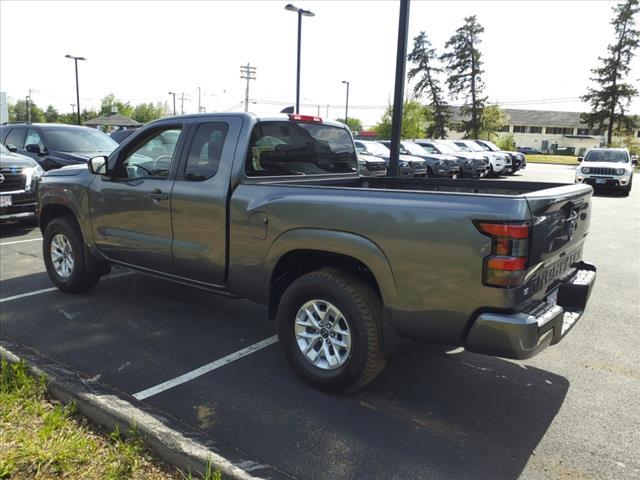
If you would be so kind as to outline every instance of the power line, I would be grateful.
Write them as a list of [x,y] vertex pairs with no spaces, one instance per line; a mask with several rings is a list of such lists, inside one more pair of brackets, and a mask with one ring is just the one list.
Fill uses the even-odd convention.
[[246,66],[241,66],[240,69],[241,75],[240,79],[246,79],[246,85],[244,105],[244,111],[246,112],[248,111],[249,97],[249,93],[250,81],[256,79],[256,67],[251,67],[249,62]]

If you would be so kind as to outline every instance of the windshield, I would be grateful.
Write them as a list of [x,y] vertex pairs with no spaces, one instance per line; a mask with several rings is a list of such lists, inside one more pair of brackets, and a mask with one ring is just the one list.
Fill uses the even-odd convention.
[[407,142],[403,142],[402,145],[411,155],[415,155],[419,156],[423,155],[427,155],[428,153],[424,148],[419,145],[415,143]]
[[460,151],[460,148],[456,149],[449,144],[443,143],[439,143],[439,142],[434,145],[443,153],[455,153],[459,151]]
[[367,144],[366,143],[367,151],[374,155],[388,157],[390,154],[390,150],[384,145],[380,143],[376,142],[372,142]]
[[460,146],[464,151],[466,146],[466,151],[479,152],[487,151],[481,147],[476,143],[472,141],[459,141],[461,142],[456,142],[455,141],[456,145]]
[[352,138],[347,129],[321,124],[284,121],[280,122],[260,122],[254,127],[251,137],[251,144],[247,154],[245,169],[248,176],[274,176],[354,173],[358,171],[357,158]]
[[500,148],[493,143],[489,141],[483,140],[479,145],[485,149],[483,150],[492,151],[500,151]]
[[583,161],[588,162],[601,162],[624,163],[628,163],[628,157],[627,152],[619,150],[590,150],[586,155]]
[[86,153],[91,152],[105,152],[110,153],[119,145],[115,141],[105,134],[99,131],[87,128],[47,128],[44,132],[46,136],[49,149],[53,151]]

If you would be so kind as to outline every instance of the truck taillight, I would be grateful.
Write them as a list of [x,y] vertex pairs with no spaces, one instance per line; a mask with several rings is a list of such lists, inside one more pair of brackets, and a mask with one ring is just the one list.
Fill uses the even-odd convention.
[[484,284],[491,286],[504,287],[514,287],[522,284],[525,277],[528,260],[530,229],[529,223],[501,223],[480,221],[475,223],[480,232],[492,238],[492,246],[491,255],[484,258],[483,279]]
[[288,118],[292,121],[308,122],[315,123],[323,123],[322,118],[317,116],[304,115],[296,114],[290,114]]

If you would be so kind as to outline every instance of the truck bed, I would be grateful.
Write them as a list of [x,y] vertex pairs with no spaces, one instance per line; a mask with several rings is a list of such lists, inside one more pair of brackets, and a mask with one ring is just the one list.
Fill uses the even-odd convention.
[[588,188],[576,190],[575,184],[568,184],[549,182],[529,182],[497,180],[458,179],[420,178],[363,177],[355,179],[305,179],[297,178],[280,181],[263,180],[259,183],[285,183],[289,185],[363,189],[384,190],[418,191],[425,192],[454,193],[473,195],[488,195],[517,196],[554,189],[554,191],[545,193],[559,194],[579,191],[583,193],[588,192]]

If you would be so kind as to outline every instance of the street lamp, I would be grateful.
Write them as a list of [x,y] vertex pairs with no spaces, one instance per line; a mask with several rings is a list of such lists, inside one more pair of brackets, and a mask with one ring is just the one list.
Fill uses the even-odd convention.
[[343,80],[342,83],[345,84],[346,84],[346,93],[345,112],[345,122],[343,123],[347,124],[348,118],[348,110],[349,94],[349,90],[350,82],[346,81]]
[[172,95],[173,99],[173,114],[175,117],[176,113],[176,103],[175,99],[176,93],[174,92],[168,92],[169,95]]
[[74,56],[67,54],[65,58],[73,59],[75,64],[76,89],[77,105],[77,122],[79,126],[81,123],[80,114],[81,108],[80,110],[79,93],[78,68],[78,61],[86,61],[87,59],[83,57]]
[[316,15],[309,10],[305,10],[294,6],[291,4],[287,4],[284,8],[289,11],[296,12],[298,16],[298,31],[297,54],[297,66],[296,89],[296,104],[295,113],[299,113],[300,95],[300,81],[301,37],[302,15],[311,17]]

